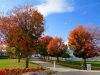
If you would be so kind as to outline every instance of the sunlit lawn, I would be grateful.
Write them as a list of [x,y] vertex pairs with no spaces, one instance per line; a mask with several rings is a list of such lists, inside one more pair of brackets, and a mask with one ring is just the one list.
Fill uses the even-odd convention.
[[[19,62],[18,64],[17,59],[0,59],[0,68],[25,68],[25,60],[21,60],[20,64]],[[29,67],[39,67],[39,65],[34,63],[29,63]]]
[[[94,67],[100,67],[100,61],[87,61],[87,64],[90,64]],[[69,60],[65,62],[68,64],[77,65],[81,65],[82,61],[73,61]]]
[[[80,70],[82,61],[69,60],[65,60],[67,61],[62,61],[62,65],[63,65],[74,68],[79,68]],[[100,61],[87,61],[87,64],[91,64],[93,70],[94,69],[99,69],[100,71]]]

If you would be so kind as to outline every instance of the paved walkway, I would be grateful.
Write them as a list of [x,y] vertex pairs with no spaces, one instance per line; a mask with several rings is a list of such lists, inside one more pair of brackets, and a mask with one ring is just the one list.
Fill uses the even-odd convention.
[[76,71],[78,69],[74,69],[62,66],[58,65],[55,66],[56,68],[55,67],[54,69],[54,64],[48,62],[38,61],[34,61],[32,62],[37,63],[50,69],[53,70],[60,72],[72,71]]
[[39,60],[35,61],[35,60],[31,62],[37,63],[50,69],[53,70],[58,71],[54,74],[51,75],[100,75],[100,71],[89,71],[85,70],[87,71],[75,69],[71,68],[58,65],[57,64],[55,69],[54,70],[54,65],[52,63],[40,61]]
[[100,75],[100,71],[68,71],[66,72],[58,72],[54,74],[51,75]]

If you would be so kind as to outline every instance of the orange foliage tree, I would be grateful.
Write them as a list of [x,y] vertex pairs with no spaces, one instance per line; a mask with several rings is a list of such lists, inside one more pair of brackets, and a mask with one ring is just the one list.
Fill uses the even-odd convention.
[[59,62],[59,57],[64,53],[67,51],[67,45],[65,45],[63,40],[59,37],[55,37],[57,38],[52,39],[49,44],[48,47],[48,51],[47,49],[48,54],[52,55],[53,56],[57,57],[57,62]]
[[75,56],[83,59],[83,63],[82,66],[83,64],[83,69],[86,69],[86,59],[92,57],[94,57],[96,55],[96,51],[93,45],[92,40],[93,42],[93,37],[92,37],[90,32],[88,31],[86,27],[79,25],[81,26],[76,27],[75,29],[70,32],[68,39],[68,43],[70,48],[72,49]]
[[[6,40],[7,44],[8,48],[7,46],[8,49],[7,49],[9,53],[9,48],[13,48],[11,47],[15,48],[16,52],[15,50],[16,53],[15,54],[18,58],[18,62],[20,62],[20,60],[22,53],[21,48],[19,44],[20,41],[21,43],[20,38],[21,40],[20,35],[20,30],[19,26],[14,25],[10,27],[6,37],[7,37]],[[13,52],[13,51],[12,50],[12,52]]]
[[44,56],[48,56],[48,60],[49,58],[49,56],[47,52],[47,47],[50,42],[53,38],[52,37],[47,35],[47,36],[42,37],[39,42],[39,53]]
[[100,26],[96,26],[90,25],[91,26],[87,26],[87,30],[90,32],[93,39],[93,41],[92,42],[94,47],[98,54],[100,54]]
[[44,30],[44,20],[42,15],[36,10],[32,7],[33,8],[26,6],[19,8],[14,8],[12,12],[10,12],[14,14],[9,15],[11,16],[6,18],[6,19],[1,18],[0,22],[1,26],[0,24],[0,29],[2,33],[5,37],[6,43],[7,41],[8,46],[11,46],[19,48],[21,50],[19,50],[21,53],[26,59],[26,67],[28,67],[29,56],[31,56],[34,50],[36,50],[37,43],[42,34]]

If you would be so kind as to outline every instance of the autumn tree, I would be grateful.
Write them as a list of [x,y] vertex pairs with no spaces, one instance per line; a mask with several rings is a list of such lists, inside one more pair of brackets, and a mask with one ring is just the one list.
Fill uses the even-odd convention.
[[[21,50],[18,51],[26,58],[26,69],[28,66],[29,56],[31,56],[34,51],[35,49],[36,51],[37,46],[36,48],[38,40],[41,36],[41,35],[44,30],[44,20],[42,15],[36,10],[32,7],[24,6],[25,7],[18,8],[14,8],[11,13],[12,13],[9,18],[10,20],[10,22],[4,22],[6,30],[8,29],[6,27],[8,26],[9,28],[6,35],[6,40],[8,44],[8,46],[12,46],[17,48]],[[2,25],[3,27],[3,23],[0,23]],[[9,26],[10,24],[10,28]],[[2,27],[1,29],[3,29]]]
[[61,39],[63,38],[57,37],[55,38],[53,38],[50,42],[48,46],[48,51],[47,49],[48,54],[49,54],[56,57],[57,58],[57,62],[59,62],[59,57],[66,52],[67,49],[67,45],[65,45],[63,40]]
[[94,57],[96,54],[96,52],[94,48],[93,43],[92,44],[93,39],[90,32],[88,31],[86,27],[79,25],[81,26],[76,27],[75,29],[70,32],[68,39],[68,43],[70,48],[72,49],[75,56],[83,59],[83,69],[86,69],[86,59],[92,57]]
[[[21,56],[22,53],[21,53],[21,49],[19,45],[19,42],[21,38],[20,38],[20,29],[19,26],[14,25],[9,28],[9,31],[8,31],[7,36],[6,36],[7,38],[6,38],[6,41],[7,41],[7,46],[8,46],[8,49],[7,49],[8,51],[7,52],[9,52],[9,49],[11,48],[11,50],[10,51],[13,52],[14,49],[12,49],[12,48],[15,48],[15,53],[14,53],[18,59],[18,64],[20,62]],[[11,50],[12,50],[12,51]]]
[[49,59],[48,51],[47,53],[47,47],[50,42],[53,38],[52,37],[47,35],[47,36],[42,37],[39,42],[39,53],[44,56],[48,56]]
[[92,42],[94,47],[98,54],[99,56],[100,54],[100,26],[96,26],[90,25],[86,27],[88,28],[87,29],[91,34],[92,39],[93,38]]
[[[1,33],[0,33],[0,36],[1,36],[2,40],[4,40],[6,45],[8,46],[6,47],[7,49],[6,50],[8,50],[7,52],[14,55],[14,54],[17,54],[17,57],[18,57],[18,62],[20,62],[20,54],[21,54],[21,52],[18,46],[18,43],[19,43],[18,41],[21,41],[19,40],[20,39],[19,36],[20,36],[20,32],[19,31],[20,31],[19,26],[15,25],[15,24],[13,24],[14,17],[12,16],[12,17],[5,17],[5,16],[3,16],[0,18],[0,23],[2,24],[0,25],[0,31]],[[15,48],[14,50],[13,48]],[[13,53],[16,52],[16,53]],[[10,49],[10,50],[9,50]],[[16,50],[16,51],[15,50]]]

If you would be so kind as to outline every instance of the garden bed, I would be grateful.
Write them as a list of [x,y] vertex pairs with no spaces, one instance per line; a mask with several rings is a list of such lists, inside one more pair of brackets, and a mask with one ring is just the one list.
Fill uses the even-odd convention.
[[7,69],[0,69],[0,75],[19,75],[26,74],[28,72],[36,72],[42,70],[40,71],[44,70],[45,70],[45,69],[41,67],[42,68],[19,68]]

